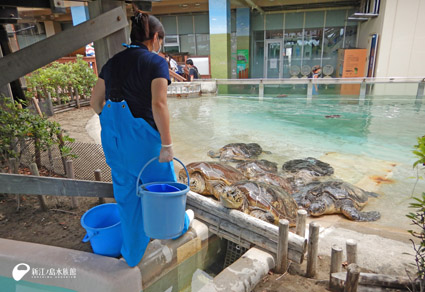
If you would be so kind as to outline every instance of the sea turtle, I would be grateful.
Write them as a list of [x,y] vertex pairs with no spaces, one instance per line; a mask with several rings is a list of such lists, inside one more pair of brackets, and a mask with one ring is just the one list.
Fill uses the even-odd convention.
[[[223,186],[232,184],[237,181],[245,179],[243,174],[232,166],[217,162],[194,162],[186,165],[186,167],[189,173],[190,181],[190,189],[194,192],[205,195],[212,195],[219,200],[219,197],[216,190]],[[182,169],[179,172],[179,181],[186,183],[187,181],[186,170]]]
[[267,172],[270,173],[277,173],[278,169],[277,167],[277,163],[268,161],[263,159],[264,160],[259,160],[247,161],[239,163],[236,166],[237,169],[243,173],[246,177],[250,178],[258,174],[262,174]]
[[330,180],[323,182],[312,182],[306,185],[293,195],[297,203],[308,211],[311,216],[319,216],[327,214],[336,214],[341,213],[351,220],[360,221],[377,221],[380,217],[380,213],[376,211],[364,212],[359,212],[366,204],[369,197],[377,197],[377,194],[365,191],[355,186],[343,181],[335,180]]
[[243,143],[232,143],[226,145],[221,148],[215,153],[212,149],[206,154],[212,158],[218,158],[222,161],[241,161],[253,159],[256,159],[263,151],[260,145],[256,143],[251,143],[247,144]]
[[307,157],[309,158],[290,160],[283,164],[282,168],[284,172],[295,173],[300,172],[298,171],[304,170],[311,173],[312,176],[328,176],[334,174],[334,169],[329,164],[316,159],[311,157]]
[[219,191],[220,197],[220,201],[225,207],[239,210],[248,214],[271,223],[278,224],[279,219],[287,219],[293,227],[295,224],[298,206],[292,196],[279,187],[260,182],[243,180],[235,183],[229,186],[226,186]]
[[249,178],[252,181],[262,182],[265,183],[283,188],[287,193],[292,194],[294,191],[290,180],[278,174],[272,173],[261,173]]
[[285,177],[291,184],[293,191],[298,191],[302,187],[313,181],[321,180],[334,173],[334,169],[329,164],[316,159],[311,157],[303,159],[297,159],[288,161],[282,165],[283,172],[281,175]]

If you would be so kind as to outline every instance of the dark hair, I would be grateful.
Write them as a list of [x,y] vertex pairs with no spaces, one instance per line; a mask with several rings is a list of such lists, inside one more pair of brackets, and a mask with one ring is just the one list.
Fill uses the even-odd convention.
[[194,64],[192,60],[191,59],[187,59],[186,62],[186,64],[191,65],[193,66]]
[[158,38],[163,39],[165,35],[163,26],[159,20],[154,16],[141,12],[137,12],[132,18],[131,16],[132,26],[130,36],[132,42],[143,42],[149,40],[153,38],[155,33],[158,33]]

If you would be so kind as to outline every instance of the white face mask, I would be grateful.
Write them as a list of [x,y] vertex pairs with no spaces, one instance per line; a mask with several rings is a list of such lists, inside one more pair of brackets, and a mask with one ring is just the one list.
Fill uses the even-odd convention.
[[160,54],[159,53],[161,50],[161,46],[159,40],[159,38],[157,38],[158,45],[158,49],[156,52],[152,47],[152,52],[156,54]]

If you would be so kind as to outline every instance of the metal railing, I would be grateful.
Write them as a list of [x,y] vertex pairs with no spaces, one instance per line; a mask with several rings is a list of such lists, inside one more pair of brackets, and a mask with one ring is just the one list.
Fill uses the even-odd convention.
[[360,91],[359,98],[365,98],[366,92],[366,85],[377,84],[384,84],[407,83],[417,84],[418,88],[416,98],[421,98],[424,96],[425,86],[425,77],[390,77],[368,78],[363,77],[359,78],[305,78],[263,79],[213,79],[208,81],[215,81],[217,85],[259,85],[259,95],[261,99],[264,95],[264,85],[298,85],[302,84],[307,85],[307,98],[312,98],[313,92],[313,84],[322,85],[329,85],[356,84],[360,84]]

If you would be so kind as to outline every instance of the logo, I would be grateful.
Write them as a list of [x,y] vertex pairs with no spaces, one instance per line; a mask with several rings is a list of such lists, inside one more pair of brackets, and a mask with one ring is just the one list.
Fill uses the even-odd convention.
[[[15,281],[19,281],[20,280],[30,271],[30,267],[29,265],[24,263],[21,263],[17,265],[13,268],[12,275]],[[19,268],[23,266],[26,269]]]
[[31,278],[33,279],[37,278],[48,279],[76,279],[77,273],[76,268],[67,267],[61,268],[57,268],[50,267],[52,268],[40,267],[30,268],[29,264],[23,263],[19,263],[21,264],[16,265],[12,271],[12,275],[15,281],[20,281],[31,269]]

